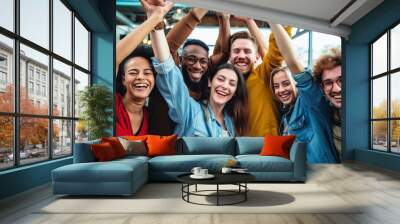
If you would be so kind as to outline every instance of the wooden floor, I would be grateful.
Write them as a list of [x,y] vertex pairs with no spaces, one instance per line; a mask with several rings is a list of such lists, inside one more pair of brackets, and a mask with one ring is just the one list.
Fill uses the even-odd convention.
[[400,174],[391,172],[357,163],[346,163],[337,165],[316,165],[309,168],[307,183],[315,183],[324,187],[350,203],[353,201],[362,202],[367,205],[362,209],[361,213],[353,214],[242,214],[37,214],[33,212],[55,199],[49,185],[43,186],[7,199],[0,202],[0,223],[19,223],[36,224],[65,223],[79,223],[90,224],[94,223],[115,224],[181,224],[218,224],[222,223],[237,224],[241,223],[245,224],[266,223],[272,224],[277,223],[302,223],[306,224],[321,223],[359,223],[400,224]]

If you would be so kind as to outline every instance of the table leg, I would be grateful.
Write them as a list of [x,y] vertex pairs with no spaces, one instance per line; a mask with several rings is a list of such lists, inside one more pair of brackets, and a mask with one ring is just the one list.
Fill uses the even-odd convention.
[[245,184],[245,190],[244,188],[245,192],[245,201],[247,201],[247,191],[248,193],[247,186],[247,181]]
[[189,198],[190,194],[190,184],[188,184],[187,187],[187,192],[188,190],[187,197],[187,201],[190,202]]
[[217,184],[217,206],[219,206],[219,184]]

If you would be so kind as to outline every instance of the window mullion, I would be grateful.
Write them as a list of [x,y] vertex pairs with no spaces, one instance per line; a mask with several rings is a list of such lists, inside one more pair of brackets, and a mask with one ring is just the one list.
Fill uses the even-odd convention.
[[[390,118],[391,118],[391,77],[390,73],[388,74],[387,75],[387,100],[387,117]],[[388,30],[387,35],[387,60],[387,71],[391,70],[390,69],[390,47],[391,49],[390,40],[390,30]],[[387,126],[387,133],[388,139],[387,137],[388,144],[387,142],[388,148],[388,152],[391,152],[391,121],[392,120],[388,119]]]
[[[53,94],[51,94],[53,89],[53,59],[52,55],[49,55],[49,62],[48,81],[49,85],[48,86],[48,98],[49,108],[48,112],[50,117],[49,116],[48,125],[48,140],[49,144],[48,145],[49,159],[53,159],[53,118],[52,120],[53,112]],[[53,0],[49,0],[49,48],[50,52],[53,52]]]
[[[15,38],[14,41],[14,79],[14,110],[15,114],[20,114],[20,104],[19,106],[20,98],[20,42],[18,38]],[[14,166],[20,166],[20,155],[19,151],[20,147],[20,119],[18,116],[14,116],[14,136],[13,134],[14,142]],[[20,31],[20,0],[15,0],[14,4],[14,28],[17,35],[19,35]]]
[[[75,115],[75,95],[76,97],[75,90],[75,42],[75,19],[74,21],[75,16],[75,12],[73,11],[72,10],[71,19],[72,29],[71,36],[72,34],[71,43],[71,50],[72,62],[73,66],[71,68],[71,85],[72,97],[71,114],[72,112],[71,117],[76,118]],[[75,133],[76,121],[72,120],[71,140],[71,144],[72,156],[74,153]]]

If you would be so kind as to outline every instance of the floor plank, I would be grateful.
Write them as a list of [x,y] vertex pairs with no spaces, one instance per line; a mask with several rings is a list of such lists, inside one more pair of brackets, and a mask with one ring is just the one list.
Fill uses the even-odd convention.
[[42,186],[4,200],[0,201],[0,223],[31,224],[62,224],[72,223],[91,224],[95,223],[106,224],[186,224],[219,224],[223,223],[236,224],[259,224],[264,223],[275,224],[315,224],[323,223],[332,224],[338,223],[353,224],[376,223],[383,224],[400,223],[400,178],[400,174],[354,162],[349,162],[342,164],[313,165],[308,167],[308,183],[316,183],[350,203],[356,203],[362,206],[361,213],[357,214],[245,214],[35,214],[35,210],[57,199],[57,197],[52,195],[50,185]]

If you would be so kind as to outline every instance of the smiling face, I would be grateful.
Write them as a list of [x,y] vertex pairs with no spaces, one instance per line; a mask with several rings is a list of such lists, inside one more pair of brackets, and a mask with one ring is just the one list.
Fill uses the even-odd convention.
[[279,71],[274,75],[273,80],[273,87],[274,93],[276,97],[282,104],[287,105],[294,103],[296,97],[295,95],[293,83],[291,81],[286,71]]
[[256,48],[252,40],[248,39],[237,39],[232,42],[230,53],[230,56],[229,60],[231,64],[233,64],[236,68],[242,72],[242,74],[247,74],[252,70],[253,66],[257,59],[256,56]]
[[210,101],[212,101],[214,105],[218,105],[223,106],[234,96],[237,88],[238,82],[238,78],[236,74],[232,69],[228,69],[224,68],[224,69],[219,70],[215,75],[211,81],[209,81],[210,93]]
[[341,109],[341,66],[337,66],[332,69],[327,69],[323,70],[321,80],[322,87],[325,95],[327,99],[331,102],[334,107],[338,109]]
[[182,60],[182,69],[186,71],[191,81],[196,83],[200,81],[203,75],[204,75],[208,68],[208,53],[203,47],[196,45],[189,45],[184,48],[184,50]]
[[124,71],[125,71],[123,80],[123,84],[127,90],[126,93],[129,97],[134,98],[139,100],[143,100],[147,98],[152,90],[154,86],[155,81],[154,80],[154,74],[149,61],[142,57],[134,57],[127,61],[124,67]]

